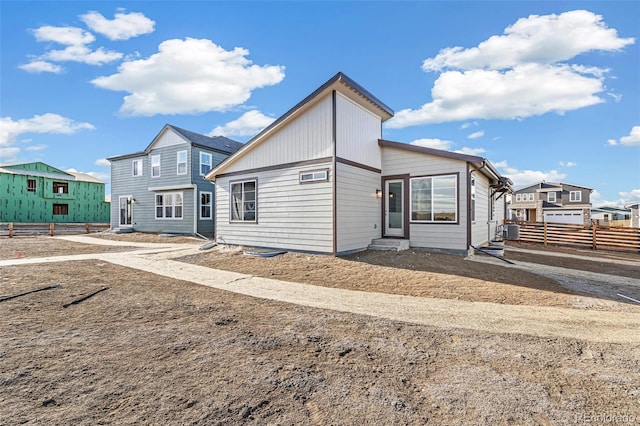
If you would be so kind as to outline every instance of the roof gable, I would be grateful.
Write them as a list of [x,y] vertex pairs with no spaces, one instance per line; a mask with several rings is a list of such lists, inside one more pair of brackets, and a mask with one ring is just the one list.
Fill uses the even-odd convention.
[[211,137],[194,132],[175,126],[169,124],[165,124],[158,134],[154,137],[150,144],[142,151],[128,154],[116,155],[106,159],[111,161],[147,155],[162,138],[166,132],[171,131],[187,144],[227,154],[232,154],[242,147],[243,143],[221,136],[217,136]]
[[342,72],[339,72],[286,112],[272,123],[257,134],[246,143],[237,151],[211,170],[205,177],[209,179],[214,177],[233,163],[239,158],[245,155],[264,140],[297,117],[313,105],[326,97],[334,90],[338,91],[347,97],[371,112],[380,117],[383,122],[394,116],[394,111],[357,83]]
[[215,136],[211,137],[190,131],[171,125],[166,125],[175,131],[175,132],[193,145],[197,145],[203,147],[231,154],[241,148],[244,144],[241,143],[223,136]]
[[568,187],[580,188],[591,191],[594,189],[579,185],[562,182],[550,182],[542,181],[535,184],[529,185],[516,190],[515,192],[520,192],[524,190],[531,189],[540,192],[551,192],[555,189],[560,190],[564,190]]
[[32,171],[37,172],[58,174],[69,175],[69,177],[73,177],[70,174],[60,169],[51,166],[42,162],[33,162],[29,163],[24,163],[20,164],[6,165],[2,166],[2,168],[7,170],[24,171]]

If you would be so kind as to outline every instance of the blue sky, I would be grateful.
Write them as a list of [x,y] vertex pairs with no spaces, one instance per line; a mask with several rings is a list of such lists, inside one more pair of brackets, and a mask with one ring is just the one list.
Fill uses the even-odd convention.
[[384,139],[468,153],[488,158],[505,175],[511,177],[517,188],[543,180],[566,182],[594,188],[593,206],[626,204],[640,200],[640,1],[574,1],[308,2],[182,2],[1,1],[0,6],[0,164],[41,161],[62,169],[89,173],[109,182],[108,157],[143,150],[166,123],[204,134],[220,134],[244,142],[341,70],[397,112],[383,127]]

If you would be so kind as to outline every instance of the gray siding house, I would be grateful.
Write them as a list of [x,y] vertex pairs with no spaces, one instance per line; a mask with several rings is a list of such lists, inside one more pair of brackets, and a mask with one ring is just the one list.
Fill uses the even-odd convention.
[[205,178],[216,182],[216,238],[220,243],[332,254],[344,254],[386,244],[425,248],[467,254],[472,245],[481,245],[494,239],[505,214],[504,193],[510,190],[510,181],[499,174],[485,158],[426,148],[381,139],[382,123],[393,116],[393,111],[356,82],[342,73],[338,73],[209,172]]
[[222,136],[210,137],[166,124],[144,151],[107,158],[111,163],[111,228],[115,230],[160,233],[214,235],[214,203],[215,187],[203,177],[208,171],[241,147],[242,144]]
[[515,191],[512,198],[510,209],[512,218],[519,220],[533,222],[549,222],[590,225],[591,220],[591,209],[590,194],[594,189],[567,183],[541,182]]

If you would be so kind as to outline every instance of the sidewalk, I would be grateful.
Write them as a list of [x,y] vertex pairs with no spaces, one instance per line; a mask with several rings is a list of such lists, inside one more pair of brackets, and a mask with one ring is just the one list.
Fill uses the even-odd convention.
[[[195,253],[199,246],[190,244],[158,244],[144,243],[147,250],[141,250],[113,253],[100,253],[41,258],[0,260],[0,267],[41,263],[80,260],[98,260],[150,273],[249,296],[311,307],[372,316],[448,329],[459,328],[498,333],[513,333],[537,336],[564,337],[601,342],[640,344],[640,313],[587,310],[568,308],[529,306],[415,297],[330,288],[263,278],[232,272],[217,270],[169,259]],[[103,240],[87,237],[74,237],[73,241],[100,245]]]

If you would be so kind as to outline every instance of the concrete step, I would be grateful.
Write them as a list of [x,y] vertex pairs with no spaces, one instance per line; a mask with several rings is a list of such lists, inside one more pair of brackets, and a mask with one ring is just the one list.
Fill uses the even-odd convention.
[[371,244],[368,247],[369,250],[383,250],[396,251],[405,250],[409,249],[410,245],[409,240],[403,239],[397,239],[381,238],[379,239],[373,239]]

